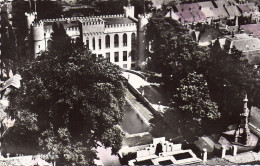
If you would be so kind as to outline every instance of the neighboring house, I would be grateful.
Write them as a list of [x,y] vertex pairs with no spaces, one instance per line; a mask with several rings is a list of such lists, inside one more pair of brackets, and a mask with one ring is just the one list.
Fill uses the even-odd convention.
[[197,3],[201,9],[206,8],[211,8],[209,9],[215,8],[212,2],[210,1],[207,1],[203,2],[199,2]]
[[227,12],[229,15],[229,19],[235,19],[233,18],[237,17],[241,16],[241,14],[237,7],[238,6],[227,6],[225,7],[227,11]]
[[225,44],[229,46],[230,50],[231,49],[234,47],[240,51],[245,55],[245,59],[249,59],[248,60],[250,64],[259,65],[260,63],[260,39],[254,37],[247,34],[237,34],[233,35],[225,36],[224,38],[220,39],[222,49]]
[[255,37],[260,38],[260,24],[247,24],[245,25],[241,25],[240,28],[246,32],[246,33],[251,34]]
[[219,8],[215,8],[211,9],[213,14],[214,14],[214,17],[212,18],[217,19],[224,19],[229,17],[229,16],[224,7],[217,7]]
[[134,158],[128,161],[128,165],[132,166],[133,165],[181,165],[194,164],[202,161],[198,158],[191,149],[182,149],[182,144],[174,144],[171,142],[165,140],[165,136],[160,138],[154,138],[152,143],[150,144],[137,146],[133,147],[129,147],[127,152],[120,150],[119,153],[120,158],[122,158],[128,153],[136,154]]
[[[125,6],[124,9],[124,14],[116,15],[90,16],[92,17],[77,17],[63,18],[49,19],[37,20],[37,12],[30,13],[26,13],[29,31],[32,35],[33,47],[33,54],[36,55],[42,51],[48,50],[51,43],[52,26],[54,22],[62,23],[67,33],[72,39],[73,42],[83,42],[85,46],[93,52],[99,59],[105,58],[109,61],[120,66],[122,68],[129,69],[137,67],[137,58],[142,61],[145,49],[144,36],[144,27],[148,22],[146,17],[140,15],[137,20],[134,16],[134,6]],[[137,40],[139,40],[139,44],[137,47]],[[137,56],[137,52],[139,53]]]

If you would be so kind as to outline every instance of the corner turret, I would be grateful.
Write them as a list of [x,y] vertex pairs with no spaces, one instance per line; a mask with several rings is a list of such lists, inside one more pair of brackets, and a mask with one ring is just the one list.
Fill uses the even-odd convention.
[[134,6],[129,6],[131,5],[127,6],[124,6],[124,13],[125,17],[130,17],[134,18],[135,9]]
[[37,12],[31,12],[29,13],[25,13],[25,15],[27,18],[27,26],[28,30],[31,29],[31,25],[35,20],[37,17]]

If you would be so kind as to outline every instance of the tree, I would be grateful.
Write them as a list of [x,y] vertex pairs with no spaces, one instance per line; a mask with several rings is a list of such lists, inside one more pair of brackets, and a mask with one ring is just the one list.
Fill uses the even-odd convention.
[[207,62],[205,66],[205,71],[204,75],[209,84],[209,89],[213,98],[218,104],[223,115],[223,117],[230,118],[231,115],[234,119],[239,118],[240,111],[242,111],[243,105],[243,99],[246,92],[250,97],[251,102],[255,100],[254,104],[258,105],[258,102],[256,102],[255,98],[259,88],[257,84],[257,71],[253,69],[253,65],[249,64],[247,60],[242,53],[235,48],[230,49],[228,45],[225,45],[223,50],[220,47],[218,39],[211,48],[210,57]]
[[[170,18],[166,18],[160,17],[154,17],[150,19],[147,28],[147,40],[150,41],[154,52],[148,55],[152,57],[150,66],[154,66],[154,70],[163,74],[165,84],[170,86],[177,85],[180,80],[186,77],[189,72],[195,71],[200,72],[201,65],[205,62],[209,55],[209,52],[206,48],[200,47],[192,40],[186,28],[176,21]],[[177,87],[173,87],[170,89],[174,89]]]
[[[209,92],[206,80],[204,79],[202,74],[197,74],[196,72],[188,73],[188,76],[180,81],[180,85],[177,89],[177,93],[173,96],[172,101],[172,107],[170,107],[164,115],[165,119],[170,124],[174,123],[176,127],[180,127],[181,130],[184,137],[192,136],[193,137],[198,134],[201,129],[203,129],[208,122],[220,118],[220,114],[218,111],[218,107],[216,103],[212,101]],[[173,116],[175,120],[171,120]]]
[[[15,144],[21,140],[31,140],[38,145],[33,144],[29,147],[36,152],[49,153],[59,155],[59,164],[70,164],[74,163],[81,164],[93,164],[93,161],[96,156],[95,148],[101,144],[107,147],[111,147],[114,154],[120,149],[122,140],[121,131],[116,126],[122,118],[122,107],[125,101],[123,79],[119,67],[107,62],[98,62],[92,57],[90,53],[79,48],[70,49],[66,49],[62,51],[57,50],[59,43],[57,43],[53,33],[52,43],[54,47],[47,52],[44,52],[30,63],[23,66],[20,72],[23,78],[23,85],[18,94],[14,93],[10,96],[11,104],[7,112],[17,120],[13,130],[20,132],[15,133],[9,131],[4,140],[6,148],[11,144],[21,148],[22,144]],[[9,142],[9,138],[15,135],[19,139],[15,142],[12,138],[13,142]],[[61,38],[67,38],[64,34]],[[22,133],[30,133],[30,135],[26,135]],[[10,149],[4,149],[6,152]]]

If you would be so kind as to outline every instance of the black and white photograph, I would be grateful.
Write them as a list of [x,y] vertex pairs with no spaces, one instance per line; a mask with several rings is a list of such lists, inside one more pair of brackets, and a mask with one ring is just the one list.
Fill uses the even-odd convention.
[[79,166],[164,165],[260,165],[260,0],[0,0],[1,9],[0,44],[0,166]]

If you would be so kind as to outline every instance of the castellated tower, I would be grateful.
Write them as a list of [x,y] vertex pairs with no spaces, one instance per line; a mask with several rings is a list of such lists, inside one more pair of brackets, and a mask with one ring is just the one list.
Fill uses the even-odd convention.
[[124,13],[125,17],[130,17],[134,18],[135,9],[134,6],[127,5],[129,6],[124,6]]
[[28,31],[31,27],[31,25],[37,17],[37,13],[35,12],[31,12],[29,13],[25,13],[25,15],[27,18],[27,25]]
[[139,56],[138,62],[138,66],[142,69],[144,69],[145,68],[147,64],[145,55],[146,51],[146,46],[147,44],[145,40],[145,29],[146,25],[148,22],[148,16],[143,15],[139,15],[138,18],[138,58]]
[[34,55],[38,53],[43,50],[45,50],[46,45],[44,37],[44,29],[43,22],[41,21],[37,22],[33,22],[31,26],[31,32],[33,45]]

